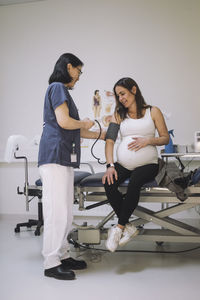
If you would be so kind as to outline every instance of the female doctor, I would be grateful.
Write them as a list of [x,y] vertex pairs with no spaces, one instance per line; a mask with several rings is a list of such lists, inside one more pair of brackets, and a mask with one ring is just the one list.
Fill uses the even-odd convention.
[[[66,280],[76,279],[73,271],[87,268],[85,261],[76,260],[70,257],[67,237],[72,225],[73,214],[74,168],[78,168],[80,164],[80,137],[87,138],[97,138],[100,133],[88,131],[95,123],[89,119],[80,120],[77,108],[69,92],[75,85],[82,73],[82,69],[83,63],[74,54],[66,53],[60,56],[56,63],[52,74],[49,79],[49,85],[45,97],[43,119],[44,117],[43,131],[40,143],[38,162],[39,170],[43,184],[43,204],[44,222],[43,245],[42,253],[44,257],[44,275],[50,277]],[[105,139],[105,133],[103,132],[100,138]]]
[[[158,172],[158,156],[156,146],[168,144],[169,140],[168,131],[162,114],[159,108],[153,106],[147,105],[136,82],[130,78],[122,78],[114,85],[114,92],[116,100],[116,108],[110,124],[113,130],[109,134],[109,127],[106,136],[106,148],[105,148],[107,164],[107,170],[103,177],[103,181],[108,199],[118,218],[118,224],[108,230],[108,238],[106,242],[106,246],[109,251],[114,252],[119,245],[123,247],[132,237],[138,233],[136,228],[129,223],[129,219],[137,205],[139,200],[140,192],[141,187],[146,183],[154,179]],[[117,162],[114,163],[113,153],[114,143],[119,129],[122,137],[117,150]],[[124,199],[118,189],[119,185],[128,178],[130,179],[126,194]],[[154,137],[156,129],[158,132],[158,137]]]

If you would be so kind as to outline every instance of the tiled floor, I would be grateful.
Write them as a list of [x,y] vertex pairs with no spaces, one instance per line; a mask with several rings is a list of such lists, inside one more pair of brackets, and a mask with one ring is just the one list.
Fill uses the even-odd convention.
[[[87,261],[88,265],[88,270],[76,271],[77,279],[73,281],[61,281],[51,278],[47,278],[43,276],[43,260],[41,254],[42,236],[36,237],[33,231],[22,230],[18,235],[14,233],[15,224],[25,220],[16,216],[12,217],[0,217],[0,300],[50,300],[54,299],[93,300],[97,300],[101,299],[108,300],[128,299],[147,300],[164,300],[168,299],[193,300],[200,300],[200,248],[193,251],[181,253],[168,253],[120,252],[112,253],[90,250],[84,251],[76,250],[72,247],[72,256],[75,258],[79,256]],[[167,243],[160,247],[153,243],[136,242],[132,241],[124,250],[152,250],[173,251],[193,248],[199,245],[189,244],[171,244]]]

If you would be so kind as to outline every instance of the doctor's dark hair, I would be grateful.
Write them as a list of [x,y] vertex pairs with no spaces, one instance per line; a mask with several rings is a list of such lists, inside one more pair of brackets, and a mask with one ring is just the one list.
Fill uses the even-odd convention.
[[148,108],[152,106],[147,105],[143,97],[138,85],[132,78],[126,77],[125,77],[116,82],[113,89],[115,95],[116,103],[115,114],[119,115],[120,119],[123,120],[127,117],[127,115],[128,109],[126,108],[120,103],[119,98],[116,93],[116,87],[119,86],[126,88],[131,93],[132,93],[132,89],[135,85],[136,89],[136,93],[135,97],[137,108],[137,118],[141,118],[142,116],[142,111],[144,108]]
[[49,84],[53,83],[54,82],[69,83],[73,80],[72,79],[67,69],[67,64],[69,63],[74,67],[83,66],[83,62],[77,57],[74,55],[70,53],[65,53],[60,56],[55,65],[53,72],[50,77],[49,80]]

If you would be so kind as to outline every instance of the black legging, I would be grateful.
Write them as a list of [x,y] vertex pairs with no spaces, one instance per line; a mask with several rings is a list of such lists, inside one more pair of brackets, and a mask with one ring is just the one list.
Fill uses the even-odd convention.
[[[107,180],[104,186],[107,197],[118,218],[118,224],[123,225],[123,226],[128,223],[130,217],[137,206],[139,201],[141,187],[146,183],[154,179],[158,172],[158,164],[150,164],[139,167],[131,171],[123,167],[119,164],[115,162],[115,168],[117,172],[118,176],[118,180],[114,180],[113,184],[108,185]],[[119,185],[124,182],[128,178],[130,178],[125,197],[124,198],[122,194],[118,189]]]

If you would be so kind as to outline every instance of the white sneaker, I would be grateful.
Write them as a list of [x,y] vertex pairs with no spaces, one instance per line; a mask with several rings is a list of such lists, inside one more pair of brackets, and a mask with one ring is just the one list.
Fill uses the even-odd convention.
[[122,235],[122,229],[117,226],[115,226],[111,227],[108,231],[108,236],[107,240],[105,244],[106,247],[109,251],[114,252],[117,248],[119,244],[120,239]]
[[132,237],[136,236],[139,232],[135,226],[129,223],[130,224],[126,224],[123,232],[122,237],[119,242],[119,246],[124,246]]

